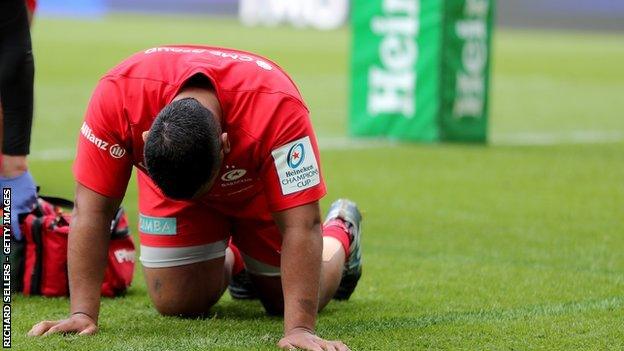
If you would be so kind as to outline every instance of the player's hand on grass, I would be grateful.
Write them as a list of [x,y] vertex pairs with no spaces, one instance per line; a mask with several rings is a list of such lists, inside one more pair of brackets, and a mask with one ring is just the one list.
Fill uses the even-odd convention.
[[349,348],[345,344],[340,341],[331,341],[322,339],[309,330],[301,328],[296,328],[288,332],[278,343],[278,347],[284,350],[298,350],[321,351],[349,351]]
[[98,329],[96,322],[88,316],[84,314],[75,314],[66,319],[54,321],[43,321],[34,325],[28,333],[28,336],[46,336],[57,333],[75,333],[79,335],[91,335],[96,333]]

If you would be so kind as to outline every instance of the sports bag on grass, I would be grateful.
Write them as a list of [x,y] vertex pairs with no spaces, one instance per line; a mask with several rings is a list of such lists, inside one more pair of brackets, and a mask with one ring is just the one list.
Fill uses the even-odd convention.
[[[73,208],[73,203],[68,200],[50,197],[39,197],[37,206],[34,211],[27,215],[21,225],[23,236],[23,242],[15,242],[15,256],[12,261],[17,269],[16,290],[21,291],[24,295],[65,296],[69,295],[69,290],[67,268],[67,251],[69,227],[71,216],[63,212],[62,208]],[[114,219],[111,224],[111,238],[108,252],[107,265],[101,290],[103,296],[112,297],[124,294],[132,282],[134,267],[135,246],[129,232],[127,217],[123,208],[119,208]]]

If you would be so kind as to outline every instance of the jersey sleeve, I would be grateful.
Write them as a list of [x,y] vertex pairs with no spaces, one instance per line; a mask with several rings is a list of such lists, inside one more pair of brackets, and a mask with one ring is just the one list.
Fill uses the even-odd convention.
[[261,171],[265,191],[268,201],[269,208],[273,213],[309,203],[321,199],[326,193],[326,187],[322,176],[319,149],[307,109],[299,102],[292,99],[286,99],[281,101],[267,127],[268,131],[264,139],[266,156]]
[[105,79],[100,81],[93,94],[89,103],[84,120],[81,126],[78,141],[76,158],[73,167],[73,171],[76,181],[88,188],[104,196],[114,198],[123,198],[132,171],[132,158],[130,152],[131,143],[128,123],[123,111],[123,100],[114,82]]

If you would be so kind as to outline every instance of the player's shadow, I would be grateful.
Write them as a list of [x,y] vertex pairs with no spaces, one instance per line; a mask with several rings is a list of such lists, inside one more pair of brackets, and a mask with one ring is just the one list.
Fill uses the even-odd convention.
[[249,300],[235,301],[229,300],[227,301],[221,301],[212,307],[208,317],[211,318],[218,319],[241,320],[241,321],[248,320],[257,320],[263,318],[277,318],[277,317],[268,315],[265,311],[259,300]]
[[[223,319],[245,321],[263,319],[270,320],[281,319],[284,317],[280,315],[271,315],[267,313],[259,300],[224,300],[226,301],[221,301],[211,308],[211,312],[202,318]],[[330,316],[335,314],[338,309],[330,303],[324,310],[319,313],[325,316]]]

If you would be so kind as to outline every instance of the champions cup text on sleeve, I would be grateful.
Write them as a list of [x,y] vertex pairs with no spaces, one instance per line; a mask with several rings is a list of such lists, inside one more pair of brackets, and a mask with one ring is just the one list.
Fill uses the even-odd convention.
[[272,151],[276,170],[277,170],[282,193],[286,195],[301,191],[320,184],[320,173],[313,147],[311,146],[310,137],[306,137],[296,140]]

